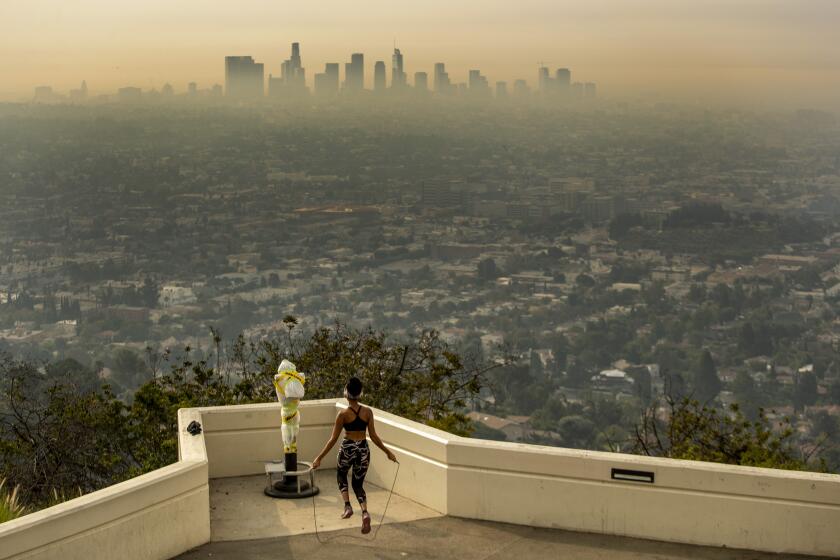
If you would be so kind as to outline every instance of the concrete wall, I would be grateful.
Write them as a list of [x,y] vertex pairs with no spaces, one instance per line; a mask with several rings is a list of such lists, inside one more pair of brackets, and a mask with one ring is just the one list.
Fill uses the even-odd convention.
[[[840,476],[742,467],[502,443],[457,439],[448,444],[447,513],[455,516],[695,544],[777,552],[837,556],[840,551]],[[654,472],[654,484],[611,480],[611,468]]]
[[[282,459],[281,412],[278,404],[257,404],[231,407],[212,407],[200,409],[209,464],[209,478],[235,477],[264,473],[264,461]],[[446,446],[451,436],[445,433],[377,410],[375,420],[379,435],[400,455],[401,467],[395,492],[442,513],[446,512]],[[344,401],[330,399],[305,401],[300,404],[301,427],[298,439],[298,455],[301,460],[310,461],[316,456],[330,436],[337,413],[346,406]],[[395,466],[372,444],[376,466],[369,471],[368,480],[377,485],[390,488],[394,480]],[[322,468],[336,468],[337,444],[322,460]]]
[[[840,556],[840,476],[731,466],[461,438],[376,410],[376,430],[401,461],[395,492],[445,514],[469,518],[687,543],[787,553]],[[183,410],[180,414],[180,460],[178,464],[0,526],[0,558],[59,558],[63,560],[109,558],[167,558],[210,540],[207,478],[262,474],[264,461],[282,457],[279,404]],[[304,401],[298,455],[306,461],[315,456],[327,439],[342,400]],[[394,480],[395,468],[375,446],[368,480],[387,489]],[[617,481],[610,476],[613,468],[652,472],[654,483]],[[195,438],[183,430],[192,418],[201,421],[205,433]],[[323,468],[335,467],[335,449],[324,459]]]
[[[732,466],[462,438],[377,410],[374,421],[381,438],[396,452],[401,464],[395,492],[442,513],[469,518],[686,543],[777,552],[840,556],[840,476]],[[211,477],[262,473],[262,459],[281,457],[279,406],[273,404],[203,410]],[[299,444],[301,459],[310,460],[328,438],[337,411],[346,405],[340,400],[302,402],[302,426]],[[394,480],[395,466],[373,445],[373,461],[367,480],[389,489]],[[612,480],[613,468],[652,472],[654,484]],[[335,448],[323,461],[326,468],[334,467]]]
[[[278,403],[225,407],[209,407],[200,409],[209,465],[210,478],[230,477],[264,473],[264,461],[283,459],[283,445],[281,431],[281,412]],[[303,401],[300,406],[301,424],[299,436],[298,453],[301,460],[309,461],[317,454],[330,435],[337,412],[335,400],[323,401]],[[335,453],[330,453],[323,462],[323,468],[335,468]]]
[[200,418],[198,411],[181,411],[179,418],[181,460],[177,463],[110,487],[0,525],[0,559],[77,560],[150,560],[170,558],[209,541],[210,536],[208,472],[202,436],[192,437],[184,430],[190,420]]

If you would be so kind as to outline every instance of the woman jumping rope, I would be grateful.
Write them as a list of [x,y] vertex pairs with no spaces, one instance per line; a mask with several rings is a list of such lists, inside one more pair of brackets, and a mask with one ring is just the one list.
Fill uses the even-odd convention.
[[350,406],[337,415],[331,436],[320,453],[312,462],[312,467],[317,470],[323,458],[332,448],[338,439],[343,428],[345,432],[345,437],[342,442],[338,453],[337,470],[338,487],[344,500],[344,510],[340,518],[347,519],[353,515],[348,489],[348,473],[352,466],[352,488],[362,511],[362,534],[368,534],[371,529],[371,519],[367,509],[366,495],[363,486],[370,461],[370,451],[366,438],[366,429],[370,434],[370,438],[386,455],[392,461],[396,462],[396,457],[383,443],[376,432],[372,410],[363,406],[358,402],[362,395],[362,382],[354,376],[346,385],[344,395]]

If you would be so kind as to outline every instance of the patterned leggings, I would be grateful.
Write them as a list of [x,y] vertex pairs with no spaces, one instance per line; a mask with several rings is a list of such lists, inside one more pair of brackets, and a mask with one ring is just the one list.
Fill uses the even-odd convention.
[[337,479],[340,492],[346,492],[348,489],[348,474],[351,468],[353,469],[352,478],[352,488],[359,503],[362,504],[366,502],[366,495],[363,487],[364,481],[370,462],[370,450],[367,443],[367,440],[355,441],[348,439],[344,439],[339,448],[337,464]]

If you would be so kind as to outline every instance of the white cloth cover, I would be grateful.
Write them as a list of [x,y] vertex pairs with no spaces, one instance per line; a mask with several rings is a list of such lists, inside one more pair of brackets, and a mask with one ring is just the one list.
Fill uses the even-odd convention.
[[289,361],[284,359],[278,368],[277,373],[274,377],[278,400],[282,403],[285,398],[295,398],[299,399],[305,397],[305,392],[304,385],[301,380],[305,381],[305,376],[302,372],[297,372],[294,364]]

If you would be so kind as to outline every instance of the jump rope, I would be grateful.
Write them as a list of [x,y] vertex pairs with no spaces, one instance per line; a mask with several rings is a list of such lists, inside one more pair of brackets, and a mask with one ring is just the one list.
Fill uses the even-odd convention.
[[320,544],[326,544],[334,540],[341,538],[346,538],[364,541],[373,541],[377,538],[378,533],[382,526],[392,497],[399,472],[400,467],[400,463],[396,461],[397,467],[386,503],[379,522],[371,537],[361,537],[353,535],[339,534],[330,537],[322,538],[319,532],[317,520],[315,495],[312,496],[313,520],[315,528],[315,532],[316,538]]

